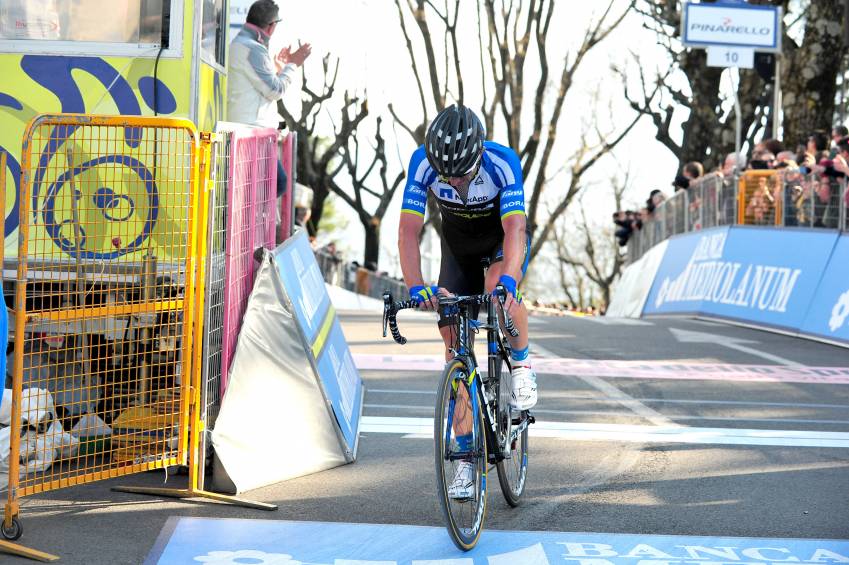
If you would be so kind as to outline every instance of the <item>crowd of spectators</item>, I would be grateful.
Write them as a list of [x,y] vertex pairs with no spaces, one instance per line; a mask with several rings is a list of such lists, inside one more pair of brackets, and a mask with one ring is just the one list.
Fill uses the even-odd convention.
[[688,229],[700,229],[705,185],[718,192],[710,193],[719,223],[735,223],[738,177],[748,171],[765,171],[763,175],[756,173],[746,175],[743,185],[745,191],[743,216],[746,224],[823,227],[828,228],[839,227],[841,202],[849,209],[849,192],[846,181],[849,176],[849,128],[837,124],[830,133],[819,131],[811,133],[803,143],[791,150],[780,140],[767,138],[754,146],[747,160],[745,156],[731,153],[726,156],[721,166],[709,172],[698,162],[686,163],[672,183],[672,194],[668,196],[661,190],[652,190],[643,208],[636,210],[617,211],[612,216],[616,226],[615,235],[620,245],[625,246],[633,234],[642,229],[657,217],[658,209],[665,200],[674,198],[688,207],[690,222]]

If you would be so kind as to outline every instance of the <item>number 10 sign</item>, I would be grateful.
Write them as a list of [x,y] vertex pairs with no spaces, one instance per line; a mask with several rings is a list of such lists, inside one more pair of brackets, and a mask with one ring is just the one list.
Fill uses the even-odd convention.
[[710,46],[706,48],[707,54],[707,65],[711,67],[733,67],[751,69],[754,64],[754,49],[750,48],[715,46]]

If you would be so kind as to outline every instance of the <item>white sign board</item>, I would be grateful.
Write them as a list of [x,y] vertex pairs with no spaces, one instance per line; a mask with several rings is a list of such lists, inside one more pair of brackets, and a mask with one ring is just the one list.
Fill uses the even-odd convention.
[[238,33],[246,21],[248,10],[255,0],[230,0],[229,7],[229,26],[228,43],[231,42]]
[[741,2],[718,2],[714,4],[686,4],[682,24],[681,36],[685,45],[700,47],[712,45],[720,46],[752,48],[758,51],[781,51],[781,8],[773,6],[751,5]]
[[712,67],[733,67],[750,69],[754,67],[754,49],[748,48],[717,46],[708,46],[706,50],[707,52],[707,66]]

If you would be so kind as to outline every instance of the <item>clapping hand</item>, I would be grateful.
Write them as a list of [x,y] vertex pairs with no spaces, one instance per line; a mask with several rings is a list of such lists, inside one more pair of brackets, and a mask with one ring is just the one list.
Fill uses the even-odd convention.
[[289,53],[288,60],[289,63],[292,63],[298,66],[302,66],[304,62],[309,56],[311,53],[311,46],[308,42],[300,45],[296,51]]

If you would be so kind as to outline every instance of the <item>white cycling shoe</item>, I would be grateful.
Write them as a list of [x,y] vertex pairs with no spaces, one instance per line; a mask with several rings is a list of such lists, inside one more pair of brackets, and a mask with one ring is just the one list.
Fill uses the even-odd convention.
[[515,366],[512,370],[512,382],[510,402],[510,407],[516,410],[527,410],[535,406],[537,402],[537,389],[536,376],[534,372],[530,367],[522,366]]
[[453,481],[448,488],[448,495],[451,499],[460,500],[469,500],[474,498],[475,490],[475,480],[476,476],[474,463],[465,461],[461,461],[458,467]]

